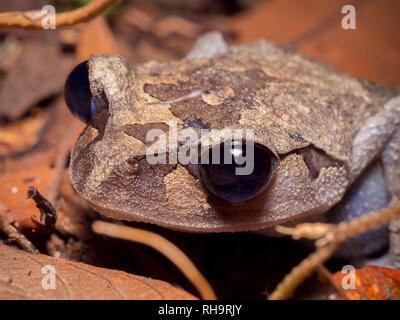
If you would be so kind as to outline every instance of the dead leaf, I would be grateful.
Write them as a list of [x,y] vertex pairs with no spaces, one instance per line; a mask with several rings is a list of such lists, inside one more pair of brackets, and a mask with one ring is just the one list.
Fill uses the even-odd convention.
[[83,61],[89,59],[91,54],[118,54],[119,50],[114,37],[106,21],[103,16],[99,16],[87,23],[81,26],[79,37],[78,44],[76,51],[77,56],[79,61]]
[[12,1],[5,1],[0,2],[0,12],[11,11],[22,11],[33,10],[39,8],[41,8],[46,2],[42,0],[14,0]]
[[[113,22],[113,29],[118,36],[121,52],[132,65],[143,63],[152,60],[162,62],[181,59],[191,50],[197,38],[202,34],[211,31],[219,31],[228,39],[231,33],[225,17],[221,15],[207,15],[206,19],[202,19],[192,14],[185,13],[185,11],[173,9],[176,4],[169,2],[162,7],[155,3],[129,2],[124,6],[124,10],[119,11],[116,18]],[[187,1],[178,5],[180,9],[187,6]]]
[[[73,122],[78,122],[70,113],[61,100],[56,106],[51,118],[50,124],[44,137],[40,148],[22,157],[16,158],[5,158],[0,160],[0,201],[10,210],[6,213],[5,217],[8,222],[21,221],[26,219],[30,219],[33,214],[38,215],[38,211],[33,201],[26,199],[26,192],[29,186],[34,185],[45,197],[49,192],[54,175],[54,162],[61,147],[65,137],[68,133],[64,128],[73,128]],[[81,130],[77,130],[76,136],[68,142],[71,148],[78,136]],[[3,132],[7,133],[14,128],[11,126]],[[84,124],[78,124],[83,128]]]
[[21,120],[0,128],[0,156],[5,156],[28,148],[33,145],[37,142],[39,138],[39,134],[48,118],[48,112],[46,111],[35,113],[35,114],[27,118]]
[[34,205],[33,201],[26,199],[26,194],[27,190],[30,185],[36,186],[40,190],[45,191],[47,186],[50,184],[52,176],[52,169],[50,165],[52,160],[55,156],[55,150],[50,151],[42,154],[37,153],[28,157],[16,160],[6,160],[5,169],[0,176],[0,201],[10,210],[6,213],[5,217],[8,222],[18,221],[31,218],[30,217],[34,214],[38,215],[38,211]]
[[[400,270],[393,269],[384,267],[380,267],[372,265],[368,265],[362,269],[356,269],[355,289],[343,289],[342,282],[343,278],[349,275],[348,273],[336,272],[332,277],[333,280],[336,287],[345,299],[352,300],[400,300]],[[346,281],[347,278],[343,280]]]
[[[191,300],[196,298],[190,294],[165,282],[134,275],[115,270],[95,267],[81,263],[77,263],[40,254],[29,254],[21,250],[17,250],[0,243],[0,299],[68,299],[79,300],[83,299],[94,300],[106,299],[149,300],[180,299]],[[55,289],[49,290],[43,289],[42,282],[47,273],[42,273],[43,266],[49,266],[55,270]]]
[[57,214],[58,214],[57,230],[64,234],[74,235],[76,237],[81,240],[87,240],[92,237],[91,228],[91,224],[88,219],[88,212],[91,210],[85,200],[76,193],[72,185],[70,176],[68,171],[65,171],[59,193],[60,197],[56,205]]
[[15,62],[15,61],[21,53],[22,47],[21,42],[16,39],[12,37],[6,37],[3,41],[0,47],[0,71],[5,74],[10,71]]
[[2,83],[0,94],[0,116],[10,120],[15,120],[19,118],[33,106],[42,100],[56,94],[61,93],[64,85],[65,79],[72,66],[70,58],[63,58],[57,50],[57,46],[46,41],[28,41],[23,44],[22,52],[15,61],[13,66]]
[[200,26],[190,21],[178,16],[169,16],[159,21],[155,26],[154,32],[157,36],[161,37],[165,37],[171,34],[176,33],[188,38],[192,37],[192,38],[196,37],[199,33]]

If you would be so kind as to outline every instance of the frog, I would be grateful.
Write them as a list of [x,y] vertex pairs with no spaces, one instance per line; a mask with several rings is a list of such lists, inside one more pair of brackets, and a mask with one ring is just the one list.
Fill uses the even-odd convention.
[[[386,206],[390,200],[400,195],[400,98],[398,90],[336,71],[330,66],[306,56],[293,49],[264,40],[238,46],[229,46],[219,33],[214,32],[200,37],[191,52],[182,60],[160,63],[154,61],[132,66],[121,55],[93,55],[71,72],[65,87],[65,98],[69,109],[88,123],[72,150],[70,161],[70,177],[75,190],[96,211],[109,218],[121,220],[145,222],[183,232],[209,233],[222,232],[257,232],[266,234],[277,225],[289,225],[314,219],[331,222],[347,220]],[[228,130],[252,130],[251,142],[256,151],[255,172],[247,176],[234,176],[232,169],[236,163],[226,165],[202,163],[202,158],[196,163],[150,163],[146,156],[154,141],[148,141],[148,131],[155,130],[165,133],[156,141],[164,141],[172,129],[171,123],[175,124],[175,135],[187,131],[208,133],[191,141],[191,146],[207,140],[201,154],[228,145],[233,151],[232,142],[223,134]],[[371,245],[366,247],[364,238],[358,239],[357,252],[363,254],[374,252],[384,245],[379,239],[387,239],[387,227],[383,226],[369,235]],[[159,147],[158,152],[169,156],[184,146],[181,140],[172,147]],[[242,149],[249,140],[243,139],[238,142]],[[216,144],[210,137],[221,137]]]

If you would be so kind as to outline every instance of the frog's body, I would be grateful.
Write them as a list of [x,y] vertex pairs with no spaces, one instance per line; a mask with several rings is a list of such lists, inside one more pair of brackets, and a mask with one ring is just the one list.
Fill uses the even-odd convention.
[[[107,114],[95,127],[88,125],[74,148],[71,160],[71,174],[74,187],[95,209],[108,216],[119,219],[150,222],[182,231],[213,232],[257,230],[292,221],[314,214],[324,213],[341,200],[351,185],[383,150],[387,150],[383,164],[385,173],[391,173],[387,187],[391,195],[398,192],[400,174],[395,170],[400,139],[394,137],[395,131],[399,137],[400,107],[399,99],[387,102],[398,93],[391,89],[335,72],[329,67],[266,41],[259,42],[234,48],[210,57],[191,55],[191,59],[163,64],[152,62],[131,68],[121,56],[91,56],[89,77],[93,94],[105,94],[109,103]],[[176,121],[180,130],[190,127],[197,131],[202,128],[215,129],[217,133],[224,129],[247,128],[254,129],[254,141],[269,148],[278,158],[274,180],[263,193],[244,203],[228,203],[208,194],[189,167],[179,164],[149,164],[144,156],[149,145],[145,138],[148,130],[152,128],[167,130],[170,121]]]

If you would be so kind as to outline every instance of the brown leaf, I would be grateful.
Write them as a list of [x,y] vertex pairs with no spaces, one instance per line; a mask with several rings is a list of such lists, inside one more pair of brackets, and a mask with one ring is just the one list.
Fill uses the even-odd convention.
[[58,216],[57,225],[57,230],[64,234],[74,235],[76,237],[81,240],[89,240],[92,236],[91,229],[91,225],[88,220],[87,213],[90,210],[88,205],[85,200],[76,193],[72,185],[70,176],[68,171],[65,170],[60,189],[60,198],[57,204],[57,212]]
[[[17,250],[0,243],[0,299],[87,299],[91,300],[106,299],[126,299],[130,300],[137,299],[153,300],[166,299],[196,299],[192,295],[165,282],[134,275],[115,270],[95,267],[81,263],[77,263],[40,254],[29,254],[21,250]],[[47,265],[55,267],[56,278],[55,289],[46,290],[42,288],[42,281],[46,274],[42,272],[42,268]]]
[[384,267],[380,267],[372,265],[368,265],[362,269],[356,269],[356,289],[343,289],[342,282],[343,278],[348,274],[340,272],[335,273],[332,278],[336,287],[345,299],[352,300],[400,300],[400,270],[393,269]]
[[14,122],[4,127],[0,127],[0,156],[5,156],[25,149],[33,145],[37,142],[39,138],[39,134],[48,118],[48,111],[43,111],[35,114],[29,117],[16,122]]
[[66,77],[71,68],[71,61],[67,58],[62,58],[60,54],[57,50],[57,46],[47,41],[27,41],[23,46],[22,51],[4,80],[0,92],[0,116],[11,120],[15,120],[19,118],[33,106],[42,100],[56,94],[61,93],[63,88]]
[[[179,14],[172,8],[177,4],[166,3],[164,7],[152,2],[129,2],[124,6],[124,10],[120,10],[113,22],[113,29],[118,36],[121,52],[131,64],[138,64],[153,60],[160,62],[181,59],[191,50],[197,38],[202,34],[209,31],[219,31],[227,38],[229,38],[231,29],[226,22],[226,17],[219,15],[207,15],[207,19],[196,18],[193,14],[189,14],[179,10]],[[186,7],[188,2],[179,4],[179,8]]]
[[[20,221],[30,219],[33,214],[39,215],[39,213],[33,201],[26,198],[26,192],[29,186],[35,186],[44,196],[48,196],[53,181],[57,174],[54,169],[54,162],[64,142],[64,137],[70,133],[65,128],[71,129],[77,121],[70,113],[65,106],[60,100],[55,108],[54,112],[51,116],[48,129],[45,136],[39,147],[35,150],[19,158],[8,158],[0,159],[0,201],[10,210],[6,213],[5,217],[8,222]],[[4,129],[4,133],[14,132],[13,126]],[[77,136],[69,140],[70,148],[76,140]],[[76,130],[76,135],[80,133],[81,130]],[[14,146],[13,151],[19,151]],[[84,124],[78,124],[83,128]]]
[[0,12],[9,11],[22,11],[33,10],[41,7],[46,4],[46,0],[15,0],[11,1],[5,1],[0,3]]
[[180,34],[185,37],[196,37],[200,32],[200,26],[197,24],[178,16],[168,16],[161,20],[156,24],[154,28],[154,32],[157,36],[161,37],[165,37],[174,33]]
[[31,217],[34,214],[38,215],[38,212],[33,201],[26,198],[26,191],[30,185],[34,185],[41,191],[45,192],[46,188],[50,183],[52,178],[52,172],[51,163],[55,156],[57,150],[51,150],[47,152],[32,154],[26,157],[16,160],[10,159],[5,162],[3,171],[0,177],[0,200],[10,211],[6,214],[5,218],[10,222],[16,221]]
[[400,29],[400,20],[395,13],[399,12],[399,1],[373,1],[369,3],[362,1],[357,5],[357,28],[351,32],[341,27],[340,22],[342,18],[341,9],[347,2],[343,0],[328,1],[322,5],[320,1],[308,0],[299,1],[281,0],[279,1],[258,1],[250,10],[241,12],[230,19],[231,26],[236,32],[237,36],[235,44],[251,42],[263,38],[287,46],[295,48],[306,55],[329,64],[339,71],[348,73],[358,77],[393,86],[399,83],[400,79],[399,75],[400,61],[398,57],[400,53],[400,33],[392,31]]
[[89,59],[91,54],[118,54],[119,50],[114,37],[106,21],[103,16],[99,16],[94,19],[83,25],[81,27],[76,53],[79,61],[83,61]]

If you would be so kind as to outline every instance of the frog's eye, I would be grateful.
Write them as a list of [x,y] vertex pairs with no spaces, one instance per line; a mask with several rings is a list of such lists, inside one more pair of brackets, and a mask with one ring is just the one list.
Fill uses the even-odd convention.
[[64,94],[66,103],[71,112],[85,122],[90,122],[96,113],[106,106],[106,101],[102,98],[94,98],[91,93],[89,79],[88,61],[84,61],[76,66],[69,75],[66,81]]
[[276,161],[271,151],[262,145],[254,143],[247,143],[243,141],[234,141],[227,143],[222,143],[211,148],[203,152],[200,163],[198,167],[199,178],[205,188],[218,197],[229,202],[239,202],[248,200],[259,194],[266,189],[273,176]]

